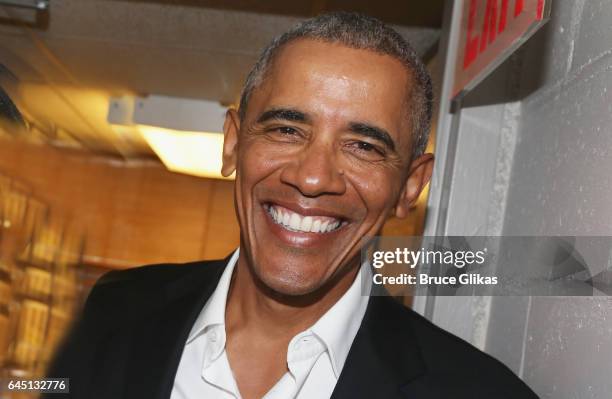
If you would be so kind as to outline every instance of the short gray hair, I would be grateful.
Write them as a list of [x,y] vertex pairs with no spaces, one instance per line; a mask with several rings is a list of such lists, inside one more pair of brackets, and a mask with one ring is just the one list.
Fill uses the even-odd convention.
[[240,99],[239,110],[240,119],[244,120],[249,100],[254,89],[263,82],[270,66],[282,48],[289,43],[299,39],[312,39],[332,43],[338,43],[352,48],[370,50],[381,54],[388,55],[398,60],[409,70],[412,82],[408,103],[412,105],[412,112],[411,116],[413,140],[413,158],[423,153],[427,144],[432,114],[433,93],[431,79],[423,63],[413,48],[399,33],[376,18],[353,12],[333,12],[305,20],[288,31],[276,37],[262,52],[259,58],[247,76]]

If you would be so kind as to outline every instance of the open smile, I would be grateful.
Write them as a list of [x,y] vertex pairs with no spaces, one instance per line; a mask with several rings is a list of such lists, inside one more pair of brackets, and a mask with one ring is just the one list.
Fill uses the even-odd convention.
[[316,214],[316,211],[308,211],[308,215],[296,211],[272,202],[269,202],[262,205],[274,223],[285,230],[293,232],[301,233],[322,234],[335,232],[349,223],[342,218],[319,214]]

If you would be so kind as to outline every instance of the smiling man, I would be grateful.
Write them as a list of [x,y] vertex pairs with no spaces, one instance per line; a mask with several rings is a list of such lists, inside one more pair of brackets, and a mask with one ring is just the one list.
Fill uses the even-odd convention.
[[240,248],[225,260],[181,265],[157,265],[108,274],[100,280],[88,298],[83,315],[51,369],[50,376],[70,377],[73,398],[237,398],[296,399],[341,398],[532,398],[536,396],[503,365],[385,296],[369,296],[370,268],[359,259],[363,239],[377,235],[389,216],[404,217],[431,176],[433,156],[423,153],[431,116],[431,81],[414,51],[396,32],[374,19],[353,13],[334,13],[307,20],[270,43],[247,78],[238,111],[228,111],[224,127],[223,175],[236,173],[235,205],[241,231]]

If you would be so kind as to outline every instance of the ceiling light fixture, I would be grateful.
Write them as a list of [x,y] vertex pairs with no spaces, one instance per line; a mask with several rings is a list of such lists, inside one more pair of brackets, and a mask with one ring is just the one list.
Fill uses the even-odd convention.
[[228,179],[234,179],[234,174],[228,178],[221,176],[223,137],[222,130],[225,114],[227,109],[215,102],[202,100],[185,99],[154,95],[144,98],[125,97],[111,98],[107,120],[112,125],[123,125],[136,126],[140,133],[168,170],[201,177]]
[[0,0],[0,6],[4,5],[9,6],[26,8],[30,8],[40,10],[44,10],[48,9],[49,5],[49,0]]

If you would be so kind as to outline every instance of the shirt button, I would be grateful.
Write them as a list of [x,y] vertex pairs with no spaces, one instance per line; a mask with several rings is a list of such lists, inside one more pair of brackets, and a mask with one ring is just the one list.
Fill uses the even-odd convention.
[[218,335],[216,331],[211,331],[210,335],[209,333],[209,338],[211,342],[216,342],[218,338]]

